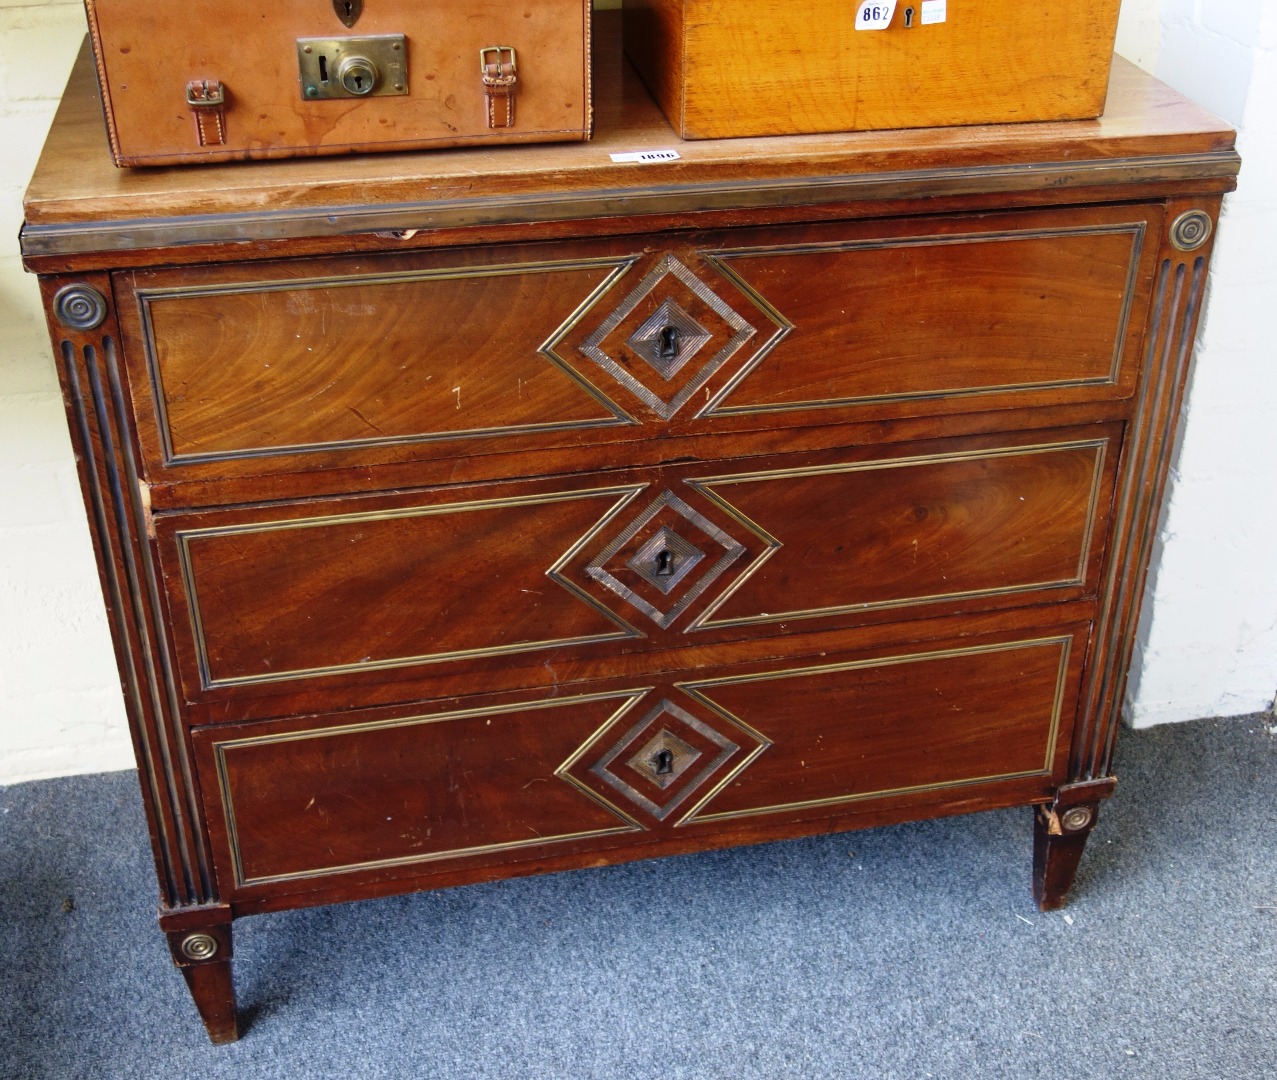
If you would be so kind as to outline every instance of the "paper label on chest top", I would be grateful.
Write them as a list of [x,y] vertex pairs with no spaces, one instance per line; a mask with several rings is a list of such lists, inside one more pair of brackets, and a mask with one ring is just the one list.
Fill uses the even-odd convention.
[[885,29],[890,25],[896,6],[896,0],[862,0],[856,9],[855,30],[880,30]]
[[920,21],[923,26],[945,22],[947,18],[947,0],[922,0]]

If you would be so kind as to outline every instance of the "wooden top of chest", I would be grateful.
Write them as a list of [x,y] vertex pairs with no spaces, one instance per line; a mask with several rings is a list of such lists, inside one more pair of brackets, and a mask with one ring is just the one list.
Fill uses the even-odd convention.
[[[22,251],[32,269],[50,269],[102,253],[255,244],[262,255],[282,241],[309,241],[366,235],[393,238],[420,230],[472,230],[519,224],[699,214],[746,209],[894,202],[975,194],[1080,192],[1119,185],[1185,185],[1202,192],[1231,190],[1239,164],[1230,127],[1123,59],[1115,57],[1105,114],[1097,120],[681,142],[621,55],[617,20],[605,20],[596,39],[595,136],[591,142],[125,170],[111,165],[89,50],[82,50],[26,196]],[[676,149],[679,159],[656,163],[615,162],[612,155]]]

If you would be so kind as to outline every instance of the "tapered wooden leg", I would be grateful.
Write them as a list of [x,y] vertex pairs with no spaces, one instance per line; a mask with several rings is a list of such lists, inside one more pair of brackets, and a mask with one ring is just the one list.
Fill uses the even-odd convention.
[[211,1041],[215,1044],[230,1043],[239,1038],[232,974],[232,943],[230,922],[166,932],[174,961],[181,970]]
[[1108,777],[1101,780],[1083,782],[1059,788],[1054,803],[1034,808],[1034,823],[1033,895],[1042,911],[1055,910],[1065,906],[1088,838],[1098,820],[1100,799],[1108,797],[1115,787],[1115,778]]
[[211,1040],[215,1044],[222,1044],[236,1041],[239,1037],[236,1010],[236,1003],[232,980],[232,966],[229,960],[182,967],[182,973]]

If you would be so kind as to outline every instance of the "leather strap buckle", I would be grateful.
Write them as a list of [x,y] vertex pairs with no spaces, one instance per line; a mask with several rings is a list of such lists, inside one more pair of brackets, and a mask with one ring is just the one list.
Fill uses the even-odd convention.
[[488,128],[509,128],[515,125],[515,97],[517,85],[517,58],[515,48],[507,46],[491,46],[480,49],[480,71],[484,89]]
[[223,85],[219,80],[194,80],[187,83],[185,100],[195,116],[199,143],[200,147],[222,145],[226,140],[226,134],[224,114],[225,92]]

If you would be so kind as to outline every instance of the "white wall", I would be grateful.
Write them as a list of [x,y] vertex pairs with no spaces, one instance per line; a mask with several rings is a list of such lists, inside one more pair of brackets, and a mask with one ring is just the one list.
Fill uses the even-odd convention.
[[0,241],[0,782],[129,767],[132,753],[47,333],[40,312],[35,279],[21,269],[16,238],[22,220],[21,199],[86,24],[81,2],[20,2],[0,0]]
[[[1138,724],[1262,708],[1277,686],[1277,570],[1277,526],[1277,364],[1264,327],[1277,295],[1271,251],[1277,251],[1272,195],[1277,188],[1277,67],[1274,63],[1277,5],[1259,0],[1213,0],[1200,15],[1195,0],[1126,0],[1118,43],[1125,54],[1241,125],[1246,164],[1241,189],[1230,201],[1216,261],[1205,330],[1156,590],[1156,614],[1145,631],[1148,648],[1140,660],[1132,713]],[[78,2],[0,0],[0,290],[0,782],[128,767],[132,757],[53,367],[32,278],[21,272],[15,239],[21,218],[20,198],[85,26]]]
[[1128,716],[1136,726],[1214,715],[1232,715],[1269,708],[1277,688],[1277,339],[1271,329],[1277,291],[1277,4],[1272,0],[1162,0],[1159,13],[1160,41],[1152,71],[1238,127],[1243,166],[1237,191],[1226,198],[1185,418],[1182,443],[1172,478],[1161,541],[1128,692]]

